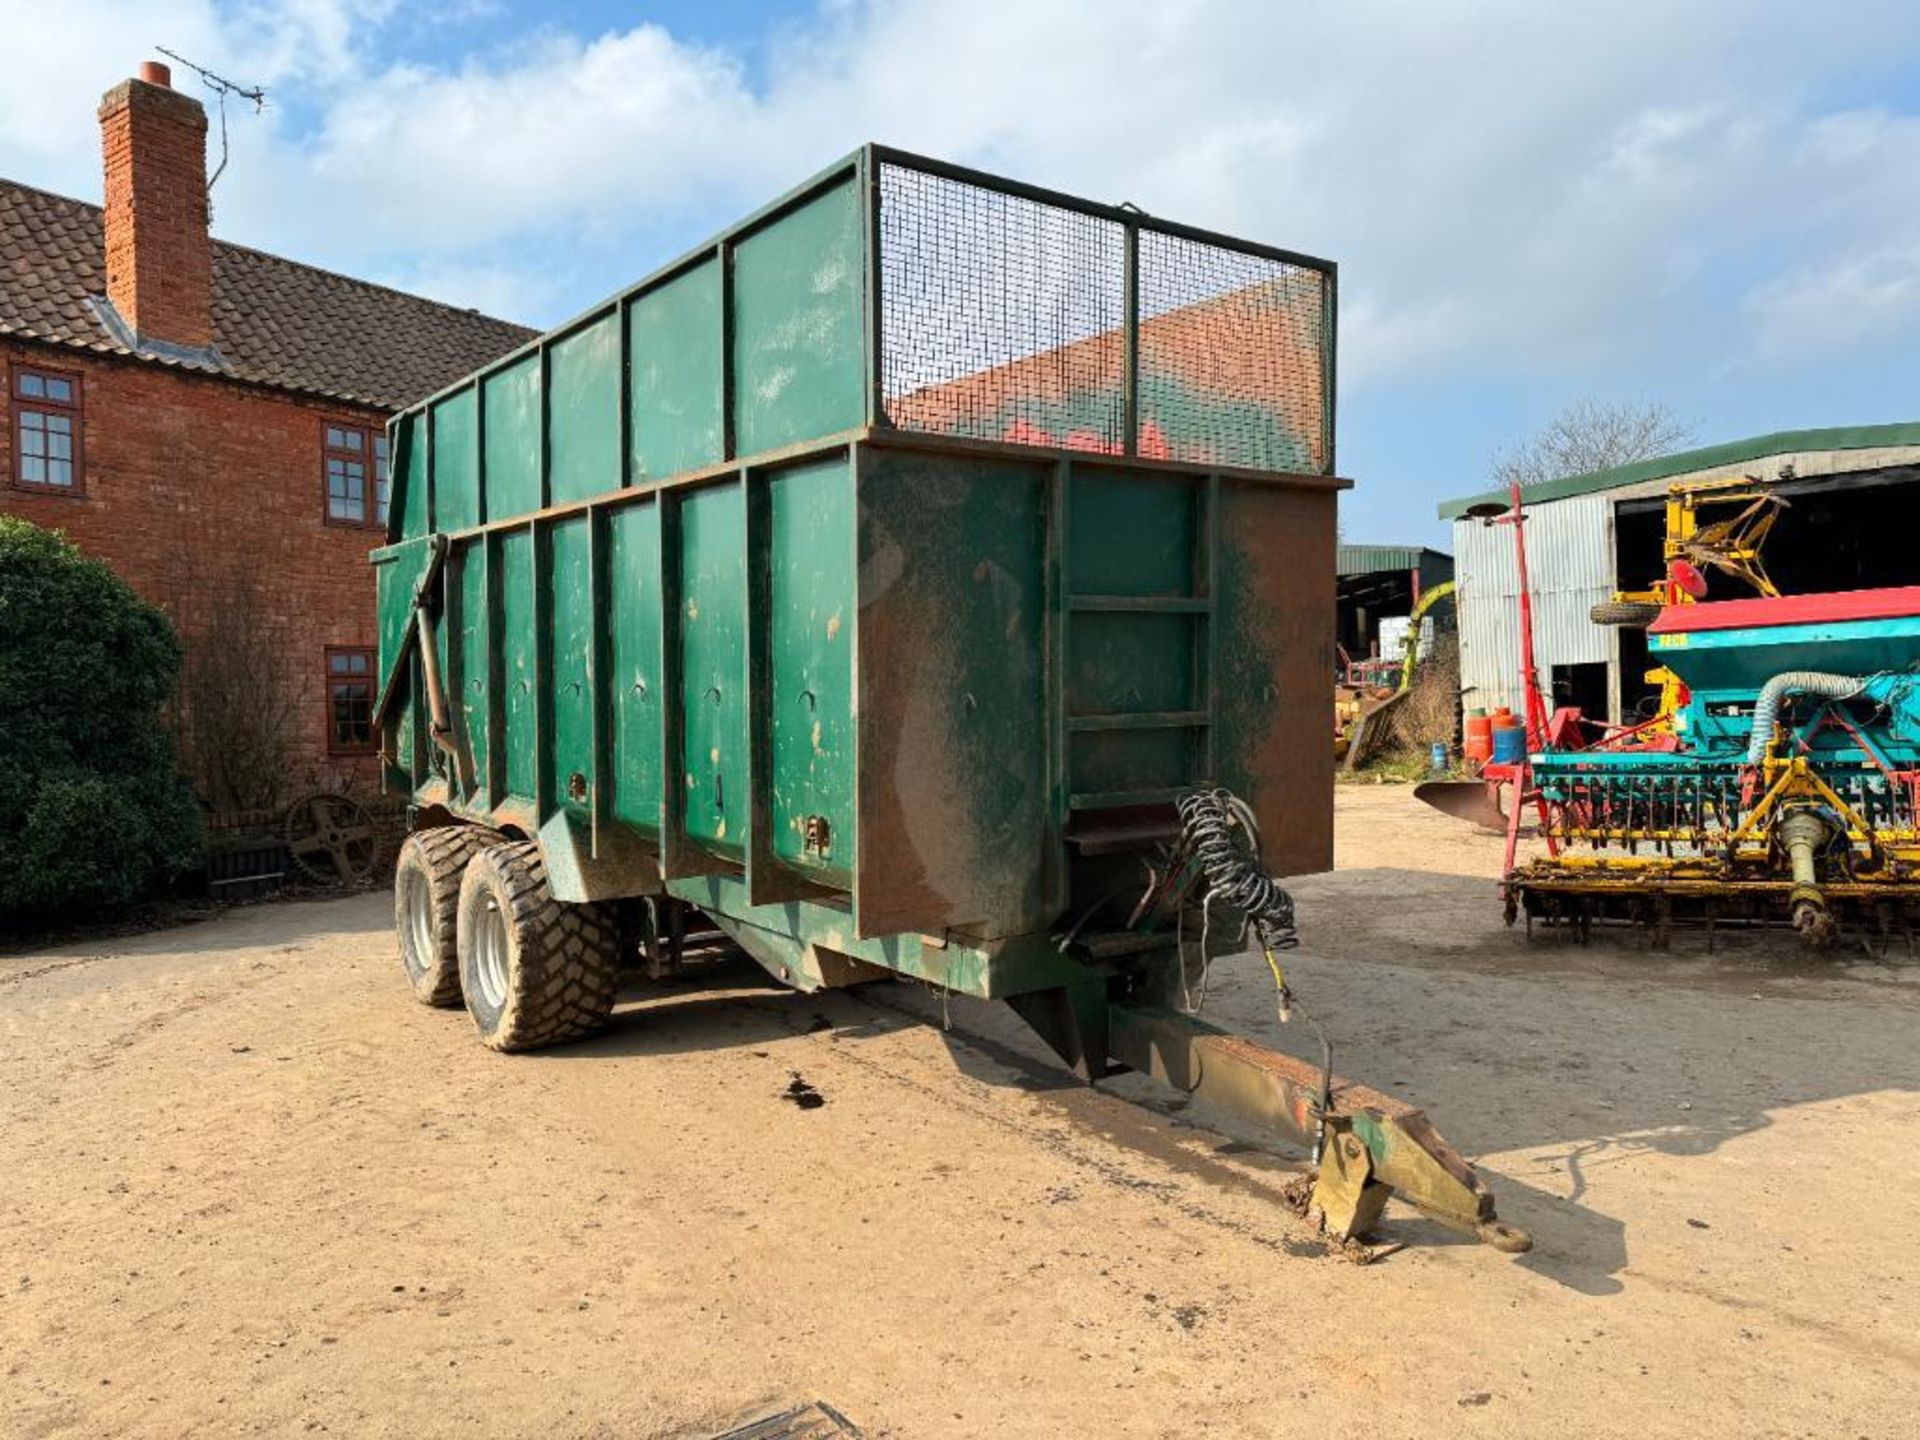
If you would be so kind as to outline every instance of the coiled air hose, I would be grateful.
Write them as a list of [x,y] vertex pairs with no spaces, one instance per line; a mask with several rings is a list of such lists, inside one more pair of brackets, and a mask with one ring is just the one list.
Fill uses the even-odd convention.
[[[1213,909],[1218,904],[1242,915],[1242,938],[1252,930],[1276,984],[1278,1017],[1285,1024],[1297,1008],[1320,1042],[1322,1057],[1321,1085],[1317,1101],[1314,1155],[1317,1163],[1325,1144],[1325,1118],[1331,1104],[1333,1048],[1323,1028],[1296,1002],[1278,956],[1299,946],[1293,898],[1262,865],[1258,825],[1249,806],[1225,788],[1189,791],[1174,802],[1183,827],[1174,851],[1174,875],[1197,865],[1205,887],[1202,903],[1201,990],[1203,1001]],[[1185,981],[1184,945],[1182,941],[1181,979]]]
[[1803,671],[1788,671],[1776,675],[1765,682],[1755,702],[1746,759],[1748,765],[1758,765],[1764,758],[1771,741],[1782,703],[1789,694],[1805,693],[1836,701],[1847,699],[1859,693],[1868,683],[1862,678],[1825,672]]
[[1179,797],[1175,802],[1182,824],[1179,851],[1197,861],[1206,880],[1205,913],[1218,903],[1238,912],[1255,933],[1278,977],[1276,953],[1298,947],[1294,901],[1288,892],[1261,867],[1259,828],[1248,805],[1226,789],[1195,790]]

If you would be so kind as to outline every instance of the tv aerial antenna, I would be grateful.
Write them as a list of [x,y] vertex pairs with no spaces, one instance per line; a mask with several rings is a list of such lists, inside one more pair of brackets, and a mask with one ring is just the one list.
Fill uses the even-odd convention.
[[230,95],[253,103],[254,113],[259,114],[267,102],[264,88],[259,86],[247,87],[223,77],[163,46],[155,46],[157,51],[199,75],[204,85],[219,96],[221,156],[219,163],[206,183],[209,196],[215,184],[229,164],[226,103]]

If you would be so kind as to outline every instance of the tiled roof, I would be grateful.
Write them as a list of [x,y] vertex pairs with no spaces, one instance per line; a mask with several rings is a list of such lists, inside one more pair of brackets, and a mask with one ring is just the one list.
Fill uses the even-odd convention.
[[[219,366],[169,358],[159,362],[209,370],[241,380],[400,410],[535,337],[533,330],[225,242],[212,240],[212,333]],[[89,300],[105,290],[103,215],[100,207],[0,179],[0,334],[64,344],[108,354],[133,354],[104,325]]]

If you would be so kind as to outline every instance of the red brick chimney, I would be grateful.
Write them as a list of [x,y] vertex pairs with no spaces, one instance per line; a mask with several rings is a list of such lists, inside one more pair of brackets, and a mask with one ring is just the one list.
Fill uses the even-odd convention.
[[205,152],[207,118],[199,102],[172,89],[167,65],[144,61],[138,78],[123,81],[105,94],[100,109],[105,175],[105,245],[107,297],[121,320],[142,340],[201,350],[211,344],[210,300],[211,262]]

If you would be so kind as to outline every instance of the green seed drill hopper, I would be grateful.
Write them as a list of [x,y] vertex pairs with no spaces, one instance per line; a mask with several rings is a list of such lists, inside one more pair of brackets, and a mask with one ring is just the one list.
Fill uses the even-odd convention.
[[1235,921],[1206,883],[1175,800],[1224,788],[1246,803],[1220,810],[1239,864],[1284,874],[1326,869],[1331,859],[1331,776],[1323,713],[1332,634],[1334,269],[1328,263],[868,146],[637,285],[394,420],[390,543],[377,553],[382,689],[376,717],[390,784],[411,792],[415,829],[398,866],[396,910],[409,977],[423,1000],[466,1004],[489,1045],[517,1050],[589,1033],[612,1011],[616,968],[642,955],[655,974],[679,962],[688,930],[709,923],[783,982],[805,990],[897,975],[1013,1006],[1083,1078],[1140,1069],[1251,1116],[1316,1149],[1311,1205],[1341,1239],[1370,1229],[1390,1189],[1445,1222],[1514,1247],[1474,1172],[1406,1105],[1221,1033],[1174,1003],[1199,970],[1203,918],[1216,949]]

